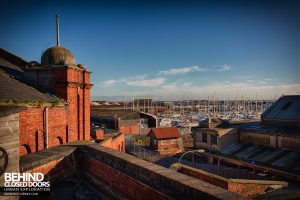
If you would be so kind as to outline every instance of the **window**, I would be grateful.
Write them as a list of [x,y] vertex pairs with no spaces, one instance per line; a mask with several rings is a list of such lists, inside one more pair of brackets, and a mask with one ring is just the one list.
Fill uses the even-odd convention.
[[171,142],[171,144],[176,144],[177,143],[177,139],[172,139]]
[[165,145],[166,144],[166,140],[161,140],[161,145]]
[[80,73],[79,79],[79,83],[80,81],[82,84],[83,80],[83,73]]
[[206,133],[202,133],[202,140],[203,142],[207,142],[207,134]]
[[217,136],[215,135],[211,135],[211,140],[212,144],[217,145]]
[[157,144],[157,140],[155,139],[153,139],[153,144],[156,145]]

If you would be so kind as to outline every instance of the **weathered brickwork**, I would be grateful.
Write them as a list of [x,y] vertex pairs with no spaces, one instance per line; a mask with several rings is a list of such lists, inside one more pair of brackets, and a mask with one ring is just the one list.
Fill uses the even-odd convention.
[[[25,155],[23,154],[32,153],[41,150],[45,148],[45,131],[46,121],[45,117],[46,109],[44,108],[30,108],[20,113],[19,123],[20,131],[20,155]],[[67,137],[67,130],[68,122],[67,120],[68,112],[66,107],[49,107],[48,110],[48,147],[59,145],[61,143],[66,143]],[[75,137],[71,135],[73,134],[68,134],[70,138]]]
[[92,86],[89,81],[90,72],[88,72],[76,67],[69,67],[57,67],[42,69],[43,74],[49,74],[49,76],[54,77],[54,82],[49,85],[45,86],[57,96],[64,99],[67,104],[63,107],[52,107],[48,108],[48,124],[47,122],[45,114],[45,108],[30,108],[26,111],[20,113],[20,155],[35,152],[46,148],[46,126],[48,125],[48,147],[56,146],[57,145],[79,140],[90,140],[90,90]]
[[105,138],[104,134],[104,130],[100,129],[96,130],[93,130],[91,133],[92,137],[97,140],[103,140]]
[[70,138],[70,141],[81,140],[89,140],[90,138],[90,90],[92,86],[89,81],[90,72],[84,71],[77,68],[70,67],[66,68],[58,69],[58,71],[55,75],[55,79],[58,80],[55,85],[55,91],[57,95],[63,98],[67,101],[68,105],[69,115],[69,132],[73,134],[77,133],[77,138]]
[[288,183],[284,181],[276,181],[260,180],[256,180],[234,179],[229,179],[216,175],[197,169],[184,165],[180,164],[176,164],[172,166],[178,170],[176,171],[206,182],[217,186],[228,190],[229,191],[234,192],[246,197],[250,197],[254,195],[261,194],[267,191],[268,188],[272,186],[281,187],[287,187]]
[[77,172],[76,164],[74,159],[74,155],[72,153],[71,155],[61,158],[48,162],[37,167],[29,170],[23,171],[25,174],[25,172],[30,173],[43,173],[45,176],[45,181],[49,181],[52,183],[62,178],[63,177],[69,177],[74,176]]
[[177,170],[179,172],[187,175],[198,179],[206,182],[217,186],[226,189],[228,189],[228,183],[227,179],[221,177],[215,176],[212,174],[207,173],[203,171],[197,170],[198,171],[190,170],[189,168],[181,167]]
[[139,132],[139,126],[135,126],[133,125],[131,126],[121,126],[119,129],[121,133],[128,134],[138,134]]
[[112,194],[109,194],[106,187],[109,187],[110,191],[116,193],[123,198],[130,199],[150,200],[154,200],[171,199],[167,196],[154,189],[134,179],[121,172],[110,167],[88,156],[83,155],[81,159],[82,163],[81,166],[87,179],[90,185],[91,183],[95,188],[97,190],[103,194],[106,194],[106,196],[110,196]]
[[125,138],[124,134],[119,134],[119,135],[114,137],[110,137],[104,141],[102,142],[101,143],[102,146],[110,148],[121,152],[125,152]]
[[38,154],[29,154],[22,157],[20,168],[20,172],[42,172],[52,184],[57,181],[64,181],[65,177],[72,178],[85,182],[89,187],[92,187],[93,191],[98,191],[101,196],[110,199],[132,199],[147,200],[178,199],[230,199],[241,200],[246,198],[215,186],[162,167],[127,154],[122,153],[102,146],[98,144],[86,145],[82,145],[76,146],[75,144],[71,146],[67,145],[56,146],[42,151]]
[[[210,184],[176,172],[143,160],[137,158],[130,155],[121,153],[105,147],[97,145],[88,145],[81,148],[82,153],[86,158],[82,157],[80,164],[82,165],[81,170],[85,172],[84,175],[87,180],[91,180],[91,177],[99,177],[92,180],[98,184],[107,185],[110,190],[112,185],[110,184],[121,183],[122,187],[127,187],[127,192],[132,193],[138,193],[138,191],[142,192],[143,190],[136,191],[134,186],[132,190],[127,186],[132,178],[137,181],[169,197],[169,199],[244,199],[248,199],[241,196]],[[105,171],[99,166],[102,165],[112,168],[117,171],[119,175],[124,173],[131,178],[124,179],[124,183],[121,179],[115,182],[113,177],[117,178],[111,170]],[[102,183],[103,176],[107,180],[112,180],[112,182],[108,182]],[[142,198],[149,199],[153,199],[151,193],[150,195]],[[111,190],[116,193],[117,193],[117,190]],[[93,166],[92,170],[88,169]],[[132,199],[137,199],[134,196]]]

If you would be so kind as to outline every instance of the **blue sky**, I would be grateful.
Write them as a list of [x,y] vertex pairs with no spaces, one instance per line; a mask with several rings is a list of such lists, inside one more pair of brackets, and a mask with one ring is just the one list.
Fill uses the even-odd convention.
[[92,72],[92,81],[94,85],[91,96],[150,96],[158,98],[171,99],[193,98],[202,99],[212,95],[214,90],[218,98],[233,98],[238,95],[245,98],[252,98],[257,95],[262,98],[268,98],[285,94],[300,94],[300,69],[299,65],[300,55],[300,4],[295,1],[179,1],[106,1],[100,2],[88,1],[34,1],[18,2],[1,0],[0,19],[1,31],[0,46],[29,61],[34,60],[40,61],[41,53],[47,48],[55,45],[55,13],[60,14],[61,45],[67,48],[75,55],[77,62],[85,64]]

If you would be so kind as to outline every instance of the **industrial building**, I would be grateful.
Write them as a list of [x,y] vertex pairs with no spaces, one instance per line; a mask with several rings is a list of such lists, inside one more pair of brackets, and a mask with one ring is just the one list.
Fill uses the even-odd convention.
[[158,123],[157,117],[153,115],[139,111],[126,110],[122,109],[103,109],[96,106],[91,106],[91,123],[96,126],[109,132],[111,131],[115,131],[126,134],[147,134],[152,127],[157,127]]
[[247,122],[225,123],[219,124],[214,128],[205,128],[197,127],[192,129],[193,135],[193,143],[195,148],[202,148],[206,149],[211,153],[208,153],[212,159],[217,162],[230,162],[231,164],[245,166],[260,172],[267,172],[277,176],[296,180],[300,181],[300,130],[299,126],[300,112],[299,108],[300,102],[300,95],[294,96],[283,96],[276,101],[273,105],[262,114],[262,121],[252,122]]

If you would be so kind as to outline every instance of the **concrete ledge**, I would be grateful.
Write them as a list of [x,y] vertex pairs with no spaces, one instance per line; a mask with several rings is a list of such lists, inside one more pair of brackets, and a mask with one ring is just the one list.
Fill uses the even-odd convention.
[[38,152],[25,155],[20,157],[20,172],[29,171],[27,170],[32,170],[38,167],[46,164],[52,161],[57,160],[66,156],[68,156],[75,152],[77,148],[76,146],[72,146],[60,145],[61,146],[52,147]]
[[269,185],[280,185],[284,187],[288,187],[288,182],[284,181],[277,181],[261,180],[254,180],[238,179],[228,179],[229,182],[235,183],[252,184]]
[[284,188],[288,186],[288,183],[284,181],[277,181],[261,180],[257,180],[235,179],[229,179],[213,174],[207,172],[202,170],[190,167],[189,166],[178,163],[171,165],[172,169],[176,170],[176,171],[187,175],[204,181],[233,192],[237,193],[246,197],[254,195],[259,194],[265,193],[269,188],[276,186],[276,188]]

